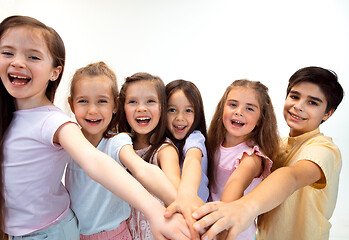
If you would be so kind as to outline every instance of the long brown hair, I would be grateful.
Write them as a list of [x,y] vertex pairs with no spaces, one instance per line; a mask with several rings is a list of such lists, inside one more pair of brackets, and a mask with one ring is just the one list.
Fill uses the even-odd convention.
[[[53,61],[52,65],[55,67],[61,66],[62,70],[56,81],[49,81],[46,91],[46,95],[49,100],[53,102],[57,88],[61,80],[64,68],[65,60],[65,48],[62,39],[54,29],[33,18],[26,16],[11,16],[4,19],[0,24],[0,42],[4,33],[11,28],[24,26],[41,30],[42,36],[52,57]],[[0,126],[0,162],[1,168],[0,175],[0,220],[1,234],[4,235],[3,230],[5,226],[4,220],[5,212],[4,186],[3,165],[4,160],[3,151],[6,130],[7,130],[12,120],[14,111],[16,110],[14,99],[7,91],[1,80],[0,87],[0,111],[2,115]]]
[[[230,85],[228,86],[217,106],[208,131],[208,142],[213,155],[217,150],[225,138],[226,130],[223,124],[223,119],[222,117],[228,94],[234,87],[244,87],[253,89],[257,95],[258,101],[261,108],[261,113],[258,126],[246,137],[246,143],[250,146],[257,144],[266,155],[272,160],[276,159],[279,152],[279,136],[277,128],[277,122],[271,100],[268,94],[268,88],[258,81],[252,81],[244,79],[235,81]],[[212,178],[214,170],[212,164],[211,167],[210,178]]]
[[[145,161],[149,162],[151,158],[154,153],[162,144],[165,140],[165,134],[167,117],[166,113],[167,109],[167,102],[165,90],[165,86],[161,78],[152,75],[144,72],[140,72],[126,78],[125,82],[121,88],[120,91],[118,103],[117,117],[118,129],[119,132],[125,132],[132,133],[132,129],[127,120],[126,115],[124,108],[126,96],[127,89],[129,85],[142,81],[148,81],[153,84],[157,92],[158,97],[160,105],[160,117],[159,122],[153,131],[151,131],[148,137],[148,141],[151,145],[150,149],[147,152],[143,158]],[[132,135],[133,140],[135,140],[136,136]]]

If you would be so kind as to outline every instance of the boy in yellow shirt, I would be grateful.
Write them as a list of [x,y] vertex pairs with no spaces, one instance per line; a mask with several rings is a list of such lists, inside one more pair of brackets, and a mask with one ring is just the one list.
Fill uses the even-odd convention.
[[319,125],[330,117],[343,99],[344,92],[334,72],[318,67],[307,67],[299,70],[291,76],[287,90],[287,96],[284,106],[284,117],[287,124],[290,128],[289,136],[281,140],[281,153],[279,159],[273,161],[277,169],[250,193],[238,200],[230,203],[216,202],[206,204],[193,213],[193,217],[197,219],[203,218],[193,225],[199,231],[212,225],[201,238],[205,240],[211,239],[225,229],[229,230],[227,239],[235,239],[239,233],[252,224],[254,218],[262,214],[258,220],[258,227],[257,240],[313,240],[329,239],[329,232],[331,225],[329,220],[333,213],[337,199],[339,176],[342,164],[340,151],[330,138],[320,133]]

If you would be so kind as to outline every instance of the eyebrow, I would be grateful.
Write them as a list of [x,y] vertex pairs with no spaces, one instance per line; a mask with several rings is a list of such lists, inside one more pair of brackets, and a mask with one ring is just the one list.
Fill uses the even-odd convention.
[[[309,95],[307,97],[313,100],[318,102],[323,103],[323,100],[317,97],[316,97]],[[301,93],[297,91],[293,90],[289,92],[293,94],[301,95]]]

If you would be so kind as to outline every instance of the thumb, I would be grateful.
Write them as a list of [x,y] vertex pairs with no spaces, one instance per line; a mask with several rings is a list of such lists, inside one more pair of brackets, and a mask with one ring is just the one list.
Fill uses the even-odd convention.
[[169,218],[172,217],[173,214],[177,212],[178,212],[178,211],[177,207],[175,203],[173,203],[169,205],[166,209],[164,215],[165,218]]

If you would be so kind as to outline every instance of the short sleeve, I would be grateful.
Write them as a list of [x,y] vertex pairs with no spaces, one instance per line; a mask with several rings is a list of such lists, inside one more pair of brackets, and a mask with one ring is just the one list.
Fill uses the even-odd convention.
[[203,154],[207,151],[204,150],[206,149],[205,142],[205,138],[201,132],[197,130],[195,130],[187,137],[183,150],[184,156],[188,150],[192,148],[196,148],[200,149]]
[[330,142],[326,141],[315,141],[317,142],[312,142],[308,144],[301,152],[298,156],[296,161],[303,160],[307,160],[313,162],[318,165],[321,169],[325,177],[325,181],[320,181],[313,184],[313,187],[316,188],[321,189],[325,187],[329,179],[331,179],[340,172],[341,166],[341,155],[339,150],[337,146],[336,146]]
[[120,133],[113,137],[112,146],[113,144],[113,151],[112,156],[115,156],[115,158],[123,167],[123,165],[119,159],[119,155],[120,151],[125,145],[129,145],[133,146],[132,140],[130,136],[126,133]]
[[64,113],[60,111],[52,111],[49,115],[45,120],[42,125],[41,131],[44,142],[50,143],[51,145],[55,147],[60,146],[53,143],[53,138],[56,132],[60,127],[66,123],[70,122],[76,124],[78,127],[78,124],[72,119]]

